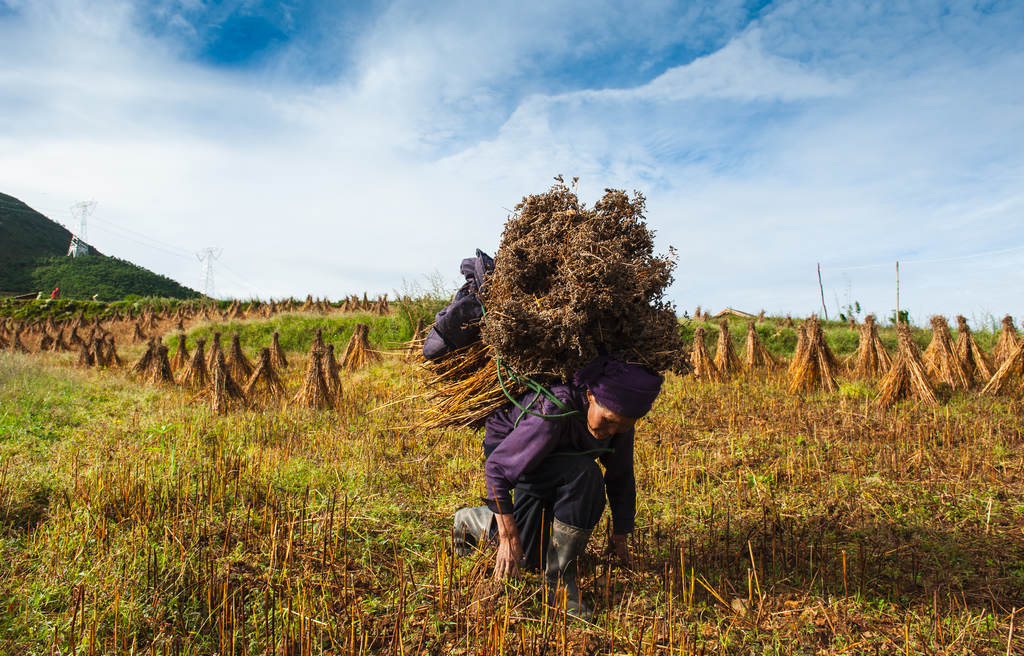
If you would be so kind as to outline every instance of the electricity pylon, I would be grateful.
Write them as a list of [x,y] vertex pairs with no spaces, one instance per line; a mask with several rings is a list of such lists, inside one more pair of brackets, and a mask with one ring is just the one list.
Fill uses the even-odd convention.
[[77,234],[72,233],[72,237],[67,255],[73,257],[89,255],[89,247],[87,243],[87,219],[94,211],[97,204],[93,199],[89,201],[83,201],[73,204],[70,208],[72,215],[79,220],[79,230]]
[[204,293],[208,298],[213,298],[215,293],[213,266],[213,261],[220,258],[224,249],[208,247],[195,254],[203,266]]

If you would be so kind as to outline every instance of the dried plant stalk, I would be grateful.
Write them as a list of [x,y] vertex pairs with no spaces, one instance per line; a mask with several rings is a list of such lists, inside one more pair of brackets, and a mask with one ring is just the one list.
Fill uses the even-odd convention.
[[240,337],[238,333],[233,333],[231,340],[231,345],[225,360],[233,379],[237,381],[246,381],[251,377],[253,370],[253,366],[244,354],[240,345]]
[[341,365],[345,370],[355,370],[363,367],[379,359],[379,355],[373,350],[368,337],[369,328],[367,324],[361,323],[357,323],[342,360]]
[[209,382],[209,374],[204,353],[206,340],[201,338],[196,341],[195,350],[181,375],[179,383],[183,386],[193,391],[197,391],[201,389],[206,388]]
[[[424,366],[430,375],[426,386],[432,391],[426,396],[431,403],[424,409],[422,427],[428,429],[453,428],[478,428],[490,414],[508,402],[498,382],[492,348],[480,342],[475,342],[469,346],[435,361],[426,362]],[[524,391],[518,385],[506,381],[506,387],[513,396],[519,396]]]
[[155,359],[157,347],[155,341],[151,340],[148,343],[146,350],[140,358],[133,366],[131,371],[133,375],[140,376],[144,376],[149,369],[154,358]]
[[274,367],[270,348],[264,347],[260,351],[256,365],[244,388],[245,396],[252,399],[258,396],[273,400],[278,400],[284,396],[285,390],[283,382]]
[[179,371],[188,364],[189,356],[186,345],[186,335],[182,333],[177,336],[178,344],[175,355],[171,362],[172,369],[175,371]]
[[945,318],[940,316],[934,316],[931,320],[933,331],[932,340],[925,352],[924,359],[929,374],[939,381],[948,384],[954,389],[968,389],[970,385],[970,379],[964,370],[955,352],[948,324]]
[[773,369],[778,367],[780,363],[775,357],[766,347],[758,335],[755,326],[756,322],[752,321],[747,324],[747,330],[745,348],[744,365],[748,371],[758,368],[762,368]]
[[322,410],[332,406],[332,398],[324,376],[323,363],[324,350],[311,349],[305,375],[302,386],[294,398],[294,403],[306,408],[317,410]]
[[245,402],[244,392],[232,378],[226,364],[223,352],[218,352],[213,366],[210,371],[210,382],[209,387],[211,398],[211,408],[219,414],[226,414],[230,408],[232,402]]
[[717,342],[714,362],[716,367],[723,376],[727,376],[740,370],[742,365],[733,345],[727,321],[723,320],[720,323],[720,329]]
[[[279,334],[276,330],[272,336],[272,343],[270,348],[271,352],[272,363],[276,368],[283,369],[288,367],[287,359],[284,351],[280,344],[279,338]],[[272,304],[272,309],[274,309],[274,304]]]
[[1024,340],[1017,345],[1012,354],[1006,358],[982,390],[982,394],[996,395],[1001,394],[1009,390],[1015,380],[1019,385],[1021,377],[1021,373],[1024,369]]
[[168,357],[168,349],[164,344],[159,344],[154,353],[144,374],[145,383],[156,384],[174,381]]
[[937,405],[938,401],[933,384],[928,377],[925,363],[918,347],[912,338],[909,328],[904,324],[898,324],[898,348],[896,357],[889,370],[880,382],[879,395],[875,403],[880,408],[887,409],[902,398],[913,397],[927,405]]
[[1017,331],[1012,318],[1009,314],[1002,319],[1002,329],[998,340],[993,351],[993,363],[996,368],[1000,367],[1009,358],[1013,355],[1020,341]]
[[957,315],[958,335],[955,347],[956,356],[968,379],[982,383],[986,383],[993,375],[996,369],[985,353],[977,343],[965,317]]
[[334,356],[334,344],[328,344],[324,350],[323,362],[325,373],[325,378],[330,394],[336,398],[341,394],[341,385],[338,362]]
[[694,334],[692,348],[690,356],[690,363],[694,377],[699,380],[714,382],[720,382],[723,378],[710,354],[707,349],[705,342],[705,331],[703,326],[696,326]]
[[838,362],[826,343],[821,325],[817,318],[813,316],[801,326],[805,331],[804,347],[802,350],[798,340],[798,348],[790,367],[788,389],[792,393],[807,392],[817,388],[827,392],[833,392],[838,390],[837,374]]
[[887,373],[892,364],[892,360],[881,341],[874,315],[870,314],[865,317],[864,323],[860,326],[859,343],[855,359],[854,376],[860,378],[867,378],[874,379]]

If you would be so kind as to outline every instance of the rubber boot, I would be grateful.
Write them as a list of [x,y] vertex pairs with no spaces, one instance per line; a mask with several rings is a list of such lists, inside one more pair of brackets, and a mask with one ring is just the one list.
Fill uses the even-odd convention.
[[560,607],[564,601],[565,610],[568,615],[582,619],[590,619],[593,613],[582,601],[577,584],[577,559],[583,553],[591,535],[591,531],[571,526],[554,519],[551,530],[551,537],[545,564],[545,582],[547,590],[547,604]]
[[465,556],[471,553],[476,546],[482,542],[487,542],[493,517],[492,511],[485,506],[462,508],[456,511],[454,519],[454,539],[456,553],[461,556]]

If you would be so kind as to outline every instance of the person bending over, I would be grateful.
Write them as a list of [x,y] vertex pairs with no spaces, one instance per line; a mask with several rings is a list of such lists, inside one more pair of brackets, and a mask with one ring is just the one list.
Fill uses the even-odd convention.
[[576,564],[603,512],[607,495],[613,522],[612,549],[621,560],[629,560],[627,536],[633,529],[636,506],[636,492],[633,465],[634,423],[649,411],[661,388],[663,377],[643,366],[601,357],[575,373],[572,383],[554,386],[549,390],[556,401],[531,393],[495,412],[486,420],[484,446],[487,495],[486,506],[459,509],[454,518],[457,551],[464,556],[485,536],[491,542],[497,535],[495,578],[513,577],[521,568],[534,569],[544,568],[546,593],[550,603],[565,604],[566,613],[586,619],[592,614],[580,598],[576,578]]

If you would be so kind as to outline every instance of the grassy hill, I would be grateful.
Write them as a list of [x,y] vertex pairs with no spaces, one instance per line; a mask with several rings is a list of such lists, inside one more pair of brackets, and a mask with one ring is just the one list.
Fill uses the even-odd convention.
[[0,291],[22,293],[51,290],[59,285],[65,298],[90,298],[95,294],[99,300],[112,301],[130,294],[174,298],[193,298],[201,294],[170,279],[127,261],[103,255],[90,246],[90,256],[72,258],[65,256],[72,236],[67,229],[38,212],[16,198],[0,193]]

